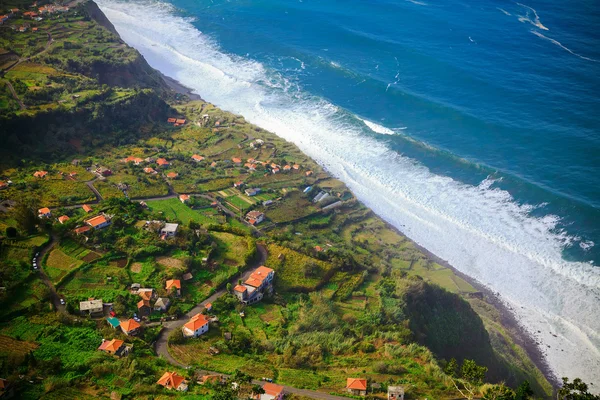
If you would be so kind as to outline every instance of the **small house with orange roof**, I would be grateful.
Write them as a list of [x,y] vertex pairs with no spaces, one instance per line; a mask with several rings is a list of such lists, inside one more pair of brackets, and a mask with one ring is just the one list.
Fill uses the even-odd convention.
[[347,384],[346,388],[348,392],[356,396],[365,396],[367,392],[367,380],[359,378],[347,378]]
[[86,226],[79,227],[75,229],[74,230],[73,232],[78,235],[85,233],[91,230],[91,227],[86,225]]
[[107,219],[105,215],[99,215],[84,221],[85,223],[95,229],[101,229],[110,225],[110,220]]
[[85,204],[82,207],[83,210],[87,213],[91,212],[92,210],[92,209],[89,205]]
[[150,167],[147,167],[142,170],[147,174],[157,174],[157,171]]
[[178,119],[174,118],[170,117],[172,118],[168,118],[167,121],[169,123],[174,123],[172,124],[176,123],[176,120]]
[[198,313],[190,319],[190,321],[185,324],[182,328],[183,335],[186,337],[198,337],[205,333],[209,330],[209,321],[204,314]]
[[48,218],[51,217],[51,210],[47,207],[45,207],[38,210],[38,215],[40,218],[44,217]]
[[36,171],[33,175],[34,177],[39,178],[45,178],[48,174],[48,172],[46,171]]
[[122,321],[120,322],[120,326],[123,332],[124,333],[129,336],[130,335],[134,335],[138,334],[141,328],[141,324],[136,321],[133,319],[128,319],[130,320]]
[[186,203],[190,198],[190,196],[186,194],[182,194],[179,196],[179,200],[183,203]]
[[255,210],[248,212],[245,217],[248,222],[253,225],[256,225],[264,221],[265,215],[265,214],[259,211]]
[[58,219],[59,223],[63,224],[69,220],[70,218],[66,215],[65,215],[58,217]]
[[212,309],[212,303],[207,303],[205,304],[205,308],[207,311],[211,311]]
[[317,245],[316,247],[315,245],[315,250],[318,252],[322,252],[323,250],[323,248],[322,247]]
[[187,381],[183,377],[179,375],[175,372],[165,372],[162,376],[157,382],[157,384],[162,386],[170,390],[175,390],[184,392],[188,390]]
[[283,167],[283,171],[285,172],[289,172],[290,171],[292,167],[290,165],[286,165]]
[[123,162],[128,163],[132,162],[136,165],[138,165],[144,161],[142,158],[131,156],[126,157],[128,158],[123,159]]
[[210,165],[211,168],[215,168],[217,165],[217,164],[214,160]]
[[142,299],[137,303],[138,313],[141,316],[146,316],[150,314],[151,312],[150,302],[151,301]]
[[176,119],[175,123],[177,126],[182,125],[183,125],[187,122],[186,121],[185,119]]
[[9,183],[4,181],[0,181],[0,190],[8,188],[9,184]]
[[278,168],[274,168],[270,171],[274,174],[276,174],[280,172],[280,169]]
[[150,301],[151,300],[155,297],[155,294],[154,289],[150,288],[140,288],[139,290],[138,288],[137,294],[144,300]]
[[198,162],[203,161],[205,158],[204,157],[197,154],[193,154],[195,155],[191,155],[193,156],[191,157],[193,161]]
[[239,182],[235,182],[233,185],[234,188],[238,188],[244,185],[244,182],[242,181],[237,181]]
[[300,166],[297,164],[295,164],[291,167],[295,170],[299,170]]
[[255,400],[282,400],[284,395],[284,387],[273,383],[267,382],[263,386],[264,393],[260,394],[256,394],[253,398]]
[[156,160],[156,164],[161,167],[166,167],[170,165],[169,161],[168,161],[164,158],[159,158]]
[[306,171],[305,175],[307,176],[307,177],[312,175],[313,173],[313,171]]
[[127,348],[123,340],[117,339],[107,340],[103,339],[101,344],[98,349],[99,351],[103,351],[109,354],[119,356],[119,357],[128,354]]
[[232,159],[231,157],[232,162],[236,165],[241,165],[242,161],[242,159],[237,157],[233,157]]
[[168,178],[172,179],[176,179],[178,177],[178,173],[176,172],[169,172],[167,175]]
[[242,302],[246,304],[251,304],[260,301],[264,296],[265,291],[266,292],[272,293],[272,284],[274,277],[274,270],[265,266],[261,266],[254,271],[253,271],[248,279],[243,284],[234,286],[234,295]]
[[170,293],[172,290],[176,290],[176,293],[178,297],[181,293],[181,283],[179,279],[172,279],[166,281],[166,290]]

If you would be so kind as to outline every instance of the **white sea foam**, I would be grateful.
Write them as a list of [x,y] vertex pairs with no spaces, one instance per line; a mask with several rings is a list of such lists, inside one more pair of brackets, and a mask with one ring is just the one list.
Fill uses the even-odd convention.
[[375,132],[380,134],[391,135],[395,135],[396,133],[392,130],[390,129],[375,123],[371,122],[367,120],[361,119],[362,122],[370,129]]
[[583,56],[573,51],[565,46],[561,43],[554,39],[548,37],[536,31],[532,30],[531,29],[531,33],[556,45],[570,53],[575,56],[580,58],[584,60],[595,62],[599,62],[598,60]]
[[501,8],[498,7],[497,9],[503,13],[508,16],[511,16],[511,14],[505,10]]
[[176,16],[159,2],[122,3],[115,0],[99,0],[99,4],[126,42],[137,48],[153,66],[195,90],[206,99],[225,109],[241,114],[248,120],[295,143],[305,152],[346,183],[365,204],[418,243],[497,292],[515,311],[526,328],[544,344],[548,362],[559,376],[580,377],[589,382],[597,381],[600,371],[600,268],[584,263],[567,262],[561,258],[561,249],[571,239],[565,233],[555,231],[559,218],[555,216],[534,217],[529,214],[533,207],[515,203],[508,192],[496,188],[488,179],[477,186],[466,185],[447,177],[436,175],[415,161],[397,154],[379,141],[364,134],[366,128],[384,130],[377,124],[369,125],[326,101],[303,92],[286,92],[284,82],[276,83],[281,77],[253,61],[225,54],[188,22]]
[[[536,10],[529,6],[525,5],[521,3],[515,3],[518,5],[526,9],[526,15],[524,16],[519,16],[519,21],[529,23],[535,26],[540,29],[545,30],[550,30],[542,24]],[[531,19],[530,14],[530,12],[533,13],[533,19]]]

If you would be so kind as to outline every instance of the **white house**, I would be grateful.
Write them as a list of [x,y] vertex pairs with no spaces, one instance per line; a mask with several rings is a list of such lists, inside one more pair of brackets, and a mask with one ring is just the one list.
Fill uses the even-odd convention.
[[209,322],[205,315],[199,313],[192,317],[189,322],[184,325],[182,329],[184,337],[198,337],[207,332],[209,328]]
[[176,235],[178,228],[178,224],[172,223],[166,223],[164,227],[160,230],[160,235],[163,236],[168,237],[172,237]]

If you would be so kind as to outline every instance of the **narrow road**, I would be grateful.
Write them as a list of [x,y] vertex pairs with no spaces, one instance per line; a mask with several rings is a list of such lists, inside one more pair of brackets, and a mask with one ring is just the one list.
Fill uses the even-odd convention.
[[42,280],[47,287],[50,291],[50,297],[53,304],[56,310],[61,311],[65,311],[65,306],[60,304],[60,298],[53,284],[50,279],[44,271],[43,267],[42,262],[45,256],[57,243],[57,237],[53,234],[50,239],[47,245],[39,252],[39,256],[37,257],[38,265],[38,271]]
[[21,109],[26,109],[26,107],[19,97],[18,96],[14,88],[10,82],[11,81],[5,80],[4,81],[8,87],[14,99],[18,102]]
[[86,184],[91,191],[95,194],[96,198],[96,203],[97,203],[103,200],[103,198],[101,194],[99,192],[94,186],[93,183],[97,180],[95,179],[86,182]]
[[[168,337],[175,329],[179,329],[193,316],[201,312],[207,303],[211,303],[226,293],[226,289],[222,289],[217,291],[212,295],[200,303],[187,313],[185,318],[174,321],[168,321],[163,324],[163,329],[159,335],[155,344],[155,350],[158,355],[163,357],[170,363],[176,366],[186,368],[188,367],[171,356],[168,350]],[[230,280],[231,285],[235,285],[239,279],[246,280],[255,268],[265,264],[268,254],[266,249],[263,245],[257,244],[257,250],[259,254],[258,260],[251,264],[241,276],[236,276]]]

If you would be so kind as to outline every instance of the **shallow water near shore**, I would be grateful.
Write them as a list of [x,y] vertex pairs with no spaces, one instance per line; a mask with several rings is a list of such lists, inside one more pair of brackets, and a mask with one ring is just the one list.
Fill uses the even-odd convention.
[[367,206],[422,246],[496,292],[510,305],[529,332],[541,341],[550,367],[560,376],[580,377],[592,383],[600,374],[600,236],[600,116],[596,111],[600,86],[599,36],[591,27],[600,22],[590,3],[575,10],[560,4],[535,5],[487,1],[476,7],[465,3],[354,1],[348,3],[297,1],[193,1],[187,0],[130,2],[102,0],[98,3],[126,42],[139,50],[153,67],[197,91],[205,99],[297,144],[301,149],[346,183]]

